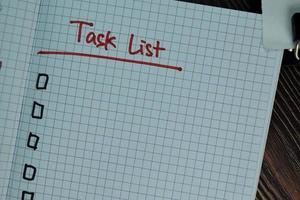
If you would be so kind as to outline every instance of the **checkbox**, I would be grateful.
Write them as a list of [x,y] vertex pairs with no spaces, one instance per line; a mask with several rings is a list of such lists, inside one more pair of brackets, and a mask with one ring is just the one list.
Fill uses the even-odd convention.
[[22,191],[22,195],[21,200],[34,200],[34,192]]
[[39,141],[39,137],[31,132],[30,131],[27,142],[27,147],[31,148],[35,150],[37,149],[38,141]]
[[42,119],[43,115],[44,105],[38,103],[34,101],[32,111],[32,118]]
[[36,84],[36,89],[46,89],[47,87],[48,82],[49,78],[49,76],[47,74],[43,73],[39,73],[38,76]]
[[30,181],[34,180],[36,173],[36,168],[32,165],[25,164],[24,166],[23,175],[23,179],[26,180]]

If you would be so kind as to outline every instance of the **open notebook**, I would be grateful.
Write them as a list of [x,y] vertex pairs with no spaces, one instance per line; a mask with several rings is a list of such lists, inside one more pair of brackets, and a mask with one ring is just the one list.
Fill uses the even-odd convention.
[[282,52],[262,48],[262,17],[256,14],[169,0],[109,1],[88,0],[84,1],[36,0],[12,0],[1,2],[0,21],[0,57],[1,61],[0,82],[0,199],[231,199],[254,199],[261,166],[280,66]]

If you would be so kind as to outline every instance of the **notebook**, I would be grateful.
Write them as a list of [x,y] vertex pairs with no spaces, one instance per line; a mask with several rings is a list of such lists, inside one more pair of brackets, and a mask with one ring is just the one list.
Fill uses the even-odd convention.
[[0,61],[0,195],[1,199],[228,199],[254,199],[256,191],[283,52],[265,49],[262,45],[262,16],[257,14],[172,0],[161,1],[157,0],[61,1],[12,0],[1,2],[0,11]]

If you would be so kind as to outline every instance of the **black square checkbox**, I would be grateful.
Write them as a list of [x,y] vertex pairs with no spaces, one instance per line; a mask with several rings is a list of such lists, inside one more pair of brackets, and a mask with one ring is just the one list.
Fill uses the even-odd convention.
[[23,191],[22,190],[22,195],[21,200],[34,200],[34,193],[33,192]]
[[24,165],[23,178],[24,180],[33,181],[35,177],[36,173],[36,168],[32,165],[26,164]]
[[42,119],[43,115],[44,105],[38,103],[34,101],[33,103],[32,112],[32,118]]
[[49,78],[49,76],[47,74],[43,73],[39,73],[38,76],[36,84],[36,89],[46,89],[47,87],[48,82]]
[[36,150],[38,145],[39,140],[39,136],[36,135],[31,132],[30,132],[28,136],[27,144],[27,148],[28,147],[32,149]]

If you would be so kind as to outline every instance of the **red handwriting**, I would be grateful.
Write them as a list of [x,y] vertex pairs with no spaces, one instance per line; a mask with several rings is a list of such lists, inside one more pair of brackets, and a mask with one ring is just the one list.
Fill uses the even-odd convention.
[[83,25],[87,25],[93,27],[93,23],[89,22],[91,23],[88,22],[80,21],[70,21],[71,24],[75,23],[80,25],[79,26],[77,34],[77,42],[80,42],[81,40],[82,31]]
[[134,33],[130,35],[129,47],[128,50],[130,52],[128,53],[133,55],[138,54],[144,55],[144,52],[146,56],[152,57],[153,55],[153,49],[155,52],[155,57],[159,57],[159,52],[167,49],[160,47],[160,42],[158,41],[156,42],[156,46],[152,45],[151,43],[147,43],[145,40],[141,40],[140,42],[139,49],[135,51],[132,50],[133,46]]
[[64,55],[75,56],[93,58],[104,59],[118,61],[129,63],[131,63],[145,65],[162,68],[175,70],[180,71],[184,70],[183,69],[182,67],[175,66],[157,63],[142,61],[124,58],[110,56],[100,55],[91,54],[76,52],[58,51],[40,51],[36,53],[40,55]]
[[[76,35],[76,42],[80,43],[84,43],[88,45],[92,45],[98,48],[102,47],[106,50],[113,48],[117,48],[117,38],[113,35],[111,31],[106,31],[106,33],[97,33],[90,29],[94,27],[94,23],[92,22],[76,20],[71,20],[69,24],[73,24],[78,25]],[[54,55],[75,56],[91,58],[104,59],[136,64],[144,65],[161,68],[170,69],[178,71],[182,71],[183,69],[182,67],[154,62],[150,62],[123,57],[112,56],[106,55],[89,54],[81,52],[57,51],[46,50],[42,50],[37,53],[40,55]],[[147,41],[143,39],[136,38],[136,36],[131,33],[129,37],[128,51],[129,55],[139,55],[158,58],[161,54],[161,52],[166,50],[166,48],[162,47],[160,41],[156,41],[155,43]],[[135,45],[133,43],[139,41]]]
[[[86,40],[85,40],[87,44],[93,43],[97,48],[102,47],[104,47],[106,51],[107,49],[108,51],[108,46],[110,45],[115,48],[116,48],[116,46],[114,42],[115,39],[116,41],[116,37],[115,36],[111,36],[111,32],[109,31],[107,31],[105,35],[101,33],[98,34],[92,31],[90,31],[86,36]],[[77,37],[77,42],[80,42],[83,28],[83,25],[87,25],[88,26],[93,27],[93,23],[92,22],[80,21],[70,21],[71,24],[79,24],[78,28]]]
[[[136,46],[138,46],[138,49],[134,48],[134,34],[130,34],[128,49],[129,54],[131,55],[135,55],[139,54],[141,55],[145,55],[149,57],[155,56],[157,59],[159,56],[161,51],[165,51],[167,49],[162,47],[161,48],[160,41],[156,41],[156,45],[150,44],[152,43],[145,41],[147,40],[140,40],[140,43]],[[111,31],[107,31],[106,34],[100,33],[95,33],[94,31],[90,31],[86,34],[85,38],[85,42],[88,44],[93,44],[96,48],[104,47],[105,50],[108,50],[110,46],[111,47],[116,48],[116,37],[112,35]],[[94,23],[85,21],[75,20],[77,21],[70,21],[70,24],[77,24],[78,26],[77,35],[76,33],[77,42],[80,43],[81,41],[83,30],[85,28],[90,28],[94,26]]]

